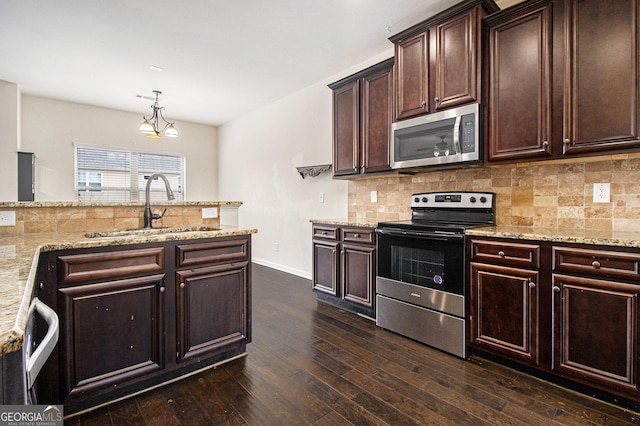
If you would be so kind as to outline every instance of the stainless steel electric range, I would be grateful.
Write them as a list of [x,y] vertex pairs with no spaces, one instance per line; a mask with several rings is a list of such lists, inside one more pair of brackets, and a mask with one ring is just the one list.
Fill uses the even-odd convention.
[[474,226],[495,224],[494,194],[486,192],[430,192],[411,195],[412,216],[410,221],[379,222],[377,230],[376,325],[463,358],[467,358],[466,339],[465,285],[465,229]]

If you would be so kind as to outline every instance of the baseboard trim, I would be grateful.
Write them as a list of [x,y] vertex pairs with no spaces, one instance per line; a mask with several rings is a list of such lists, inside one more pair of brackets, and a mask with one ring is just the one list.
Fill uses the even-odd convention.
[[260,265],[268,267],[285,272],[307,279],[311,280],[311,273],[294,268],[272,262],[266,260],[253,257],[252,262]]

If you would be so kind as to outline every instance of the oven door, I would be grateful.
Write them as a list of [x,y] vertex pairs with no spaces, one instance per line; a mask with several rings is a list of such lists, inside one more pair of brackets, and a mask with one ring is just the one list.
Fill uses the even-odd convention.
[[378,235],[377,259],[377,266],[378,276],[399,282],[459,295],[464,295],[464,234],[448,234],[444,232],[431,232],[409,231],[379,227],[376,231]]

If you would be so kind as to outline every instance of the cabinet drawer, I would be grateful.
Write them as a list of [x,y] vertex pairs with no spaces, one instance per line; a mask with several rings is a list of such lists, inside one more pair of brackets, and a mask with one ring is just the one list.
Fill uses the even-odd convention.
[[313,238],[319,238],[335,240],[339,240],[340,236],[339,229],[338,227],[331,226],[313,225]]
[[249,259],[249,239],[244,237],[236,239],[226,239],[211,242],[179,245],[176,246],[176,267],[188,267],[212,263],[227,263]]
[[375,244],[375,229],[363,228],[343,228],[343,234],[342,239],[343,241],[356,242],[370,244]]
[[99,253],[93,253],[58,256],[59,269],[59,283],[72,283],[91,280],[101,280],[135,274],[139,274],[160,271],[164,269],[164,247],[158,247],[151,248],[127,250]]
[[539,268],[540,256],[540,245],[534,244],[524,244],[499,241],[479,240],[471,240],[471,260],[479,262],[534,268]]
[[553,247],[553,271],[562,271],[584,273],[604,277],[615,277],[636,280],[640,279],[640,253],[610,251],[572,248],[566,247]]

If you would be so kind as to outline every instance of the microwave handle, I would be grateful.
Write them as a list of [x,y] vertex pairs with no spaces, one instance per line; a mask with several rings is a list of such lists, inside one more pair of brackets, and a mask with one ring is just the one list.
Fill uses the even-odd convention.
[[462,150],[460,144],[460,125],[462,116],[461,115],[457,115],[454,127],[453,141],[455,150],[457,155],[459,156],[462,154]]

